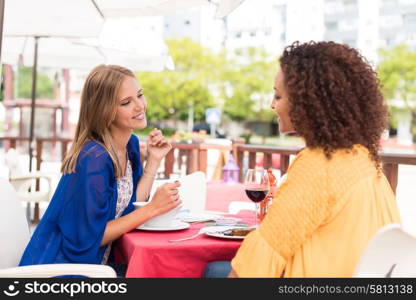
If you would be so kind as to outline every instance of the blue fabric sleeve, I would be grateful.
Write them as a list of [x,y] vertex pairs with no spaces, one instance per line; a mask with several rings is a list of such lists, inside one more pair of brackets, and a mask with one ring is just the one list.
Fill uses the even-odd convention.
[[[81,263],[100,264],[107,246],[100,247],[107,223],[115,218],[115,214],[117,202],[117,185],[113,163],[108,153],[101,144],[92,141],[85,144],[77,161],[76,172],[62,176],[60,181],[48,207],[23,254],[20,265],[27,265],[51,263]],[[132,164],[133,174],[133,194],[129,204],[122,214],[125,215],[133,211],[135,206],[131,203],[136,201],[137,184],[142,174],[142,167],[140,159],[140,149],[138,137],[132,135],[127,146],[128,154]]]
[[[114,190],[114,168],[111,160],[108,154],[105,150],[101,151],[84,151],[78,158],[76,173],[67,175],[67,194],[60,214],[58,223],[62,234],[62,240],[61,251],[66,260],[79,263],[96,263],[100,265],[106,246],[100,247],[106,226],[108,221],[114,219],[117,191]],[[92,147],[102,148],[96,145]]]

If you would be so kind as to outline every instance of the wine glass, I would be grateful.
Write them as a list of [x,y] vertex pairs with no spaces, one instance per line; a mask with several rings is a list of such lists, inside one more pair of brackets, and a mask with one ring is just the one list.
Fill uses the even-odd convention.
[[269,178],[266,170],[262,169],[248,169],[246,173],[244,182],[246,195],[247,195],[249,199],[255,203],[256,210],[255,213],[255,227],[258,227],[259,219],[259,203],[264,200],[266,196],[269,192],[270,188]]

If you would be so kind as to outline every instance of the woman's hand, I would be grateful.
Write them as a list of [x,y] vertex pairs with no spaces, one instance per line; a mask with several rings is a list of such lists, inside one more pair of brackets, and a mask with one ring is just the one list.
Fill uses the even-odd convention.
[[148,159],[153,160],[161,161],[171,149],[172,145],[166,140],[161,131],[155,128],[149,133],[147,144]]
[[178,181],[173,183],[166,183],[159,187],[156,191],[151,201],[147,206],[151,209],[154,216],[157,216],[167,212],[179,206],[182,202],[179,197],[179,193],[178,188],[180,184]]

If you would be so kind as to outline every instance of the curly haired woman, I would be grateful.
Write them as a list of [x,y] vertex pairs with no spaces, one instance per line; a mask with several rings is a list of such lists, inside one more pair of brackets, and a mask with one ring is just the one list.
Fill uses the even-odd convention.
[[[357,50],[334,42],[312,42],[301,44],[296,42],[285,49],[280,59],[280,69],[276,77],[274,98],[271,107],[278,116],[281,133],[295,132],[304,139],[306,146],[296,157],[287,171],[287,179],[278,190],[267,215],[258,229],[248,235],[231,263],[230,277],[351,277],[362,253],[373,235],[384,225],[400,222],[394,194],[380,167],[380,160],[378,153],[379,139],[386,125],[386,109],[375,72]],[[216,266],[210,264],[206,270],[208,276]]]
[[295,132],[305,140],[306,146],[296,157],[287,173],[287,179],[277,192],[268,214],[259,228],[247,237],[232,262],[231,276],[248,277],[351,277],[360,257],[371,238],[380,228],[390,223],[400,222],[394,194],[380,167],[380,159],[378,155],[379,139],[386,125],[387,114],[375,72],[358,51],[345,45],[329,42],[310,42],[302,44],[295,43],[285,49],[280,60],[281,69],[276,76],[274,97],[271,107],[277,113],[281,132]]

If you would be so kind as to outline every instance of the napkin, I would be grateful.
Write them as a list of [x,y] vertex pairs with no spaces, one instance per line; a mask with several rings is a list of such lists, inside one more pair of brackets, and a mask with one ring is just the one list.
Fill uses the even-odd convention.
[[177,218],[184,222],[192,223],[209,221],[213,221],[219,218],[220,218],[220,216],[211,214],[204,213],[200,213],[190,212],[188,209],[184,211],[181,211],[178,213]]

